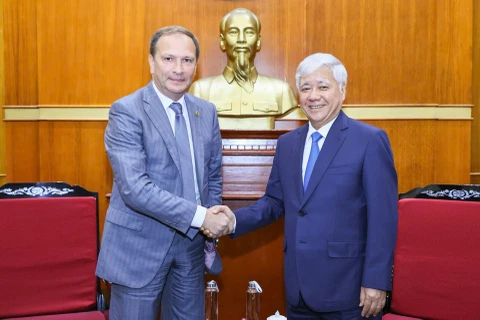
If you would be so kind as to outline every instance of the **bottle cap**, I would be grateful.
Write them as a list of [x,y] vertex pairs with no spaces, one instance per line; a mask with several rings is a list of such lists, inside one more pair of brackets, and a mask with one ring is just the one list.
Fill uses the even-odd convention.
[[262,290],[259,284],[255,281],[251,281],[250,280],[248,288],[249,287],[250,288],[254,288],[257,292],[261,293],[262,291]]
[[212,288],[217,290],[218,292],[219,290],[217,284],[214,280],[210,280],[212,281],[207,282],[207,288]]
[[276,315],[273,315],[267,318],[267,320],[287,320],[287,318],[281,315],[280,314],[278,310],[277,310],[275,314]]

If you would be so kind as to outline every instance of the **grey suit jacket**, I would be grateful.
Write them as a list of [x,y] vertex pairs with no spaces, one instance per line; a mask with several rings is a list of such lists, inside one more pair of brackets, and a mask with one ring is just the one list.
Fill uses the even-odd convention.
[[[180,173],[180,159],[177,152],[174,135],[166,113],[155,91],[152,82],[145,87],[115,102],[110,108],[108,125],[105,134],[105,146],[114,174],[114,179],[110,202],[106,217],[96,274],[100,277],[112,282],[134,288],[143,287],[151,281],[162,264],[176,231],[192,237],[198,230],[190,226],[198,204],[182,199],[182,179]],[[221,203],[222,185],[221,167],[222,157],[222,145],[216,110],[213,104],[185,93],[185,99],[191,127],[195,158],[197,179],[202,205],[208,207]]]

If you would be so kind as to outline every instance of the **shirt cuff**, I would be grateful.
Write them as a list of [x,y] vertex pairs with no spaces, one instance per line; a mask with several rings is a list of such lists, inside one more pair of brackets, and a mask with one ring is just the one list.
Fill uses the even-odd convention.
[[207,208],[201,206],[197,206],[197,210],[196,210],[195,214],[191,223],[191,227],[200,228],[204,222],[207,210]]

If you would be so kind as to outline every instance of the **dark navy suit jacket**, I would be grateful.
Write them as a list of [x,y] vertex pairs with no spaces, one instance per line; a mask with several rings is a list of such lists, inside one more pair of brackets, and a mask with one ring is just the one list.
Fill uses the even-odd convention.
[[398,219],[397,198],[397,179],[392,152],[387,135],[383,130],[349,118],[341,111],[331,127],[314,168],[307,190],[303,192],[302,169],[303,152],[308,128],[308,124],[281,136],[278,140],[277,147],[265,195],[252,205],[235,211],[237,222],[234,237],[250,232],[285,216],[284,243],[285,284],[287,301],[294,306],[298,305],[300,291],[307,305],[316,311],[325,312],[352,309],[359,305],[360,286],[385,290],[391,289],[391,278]]

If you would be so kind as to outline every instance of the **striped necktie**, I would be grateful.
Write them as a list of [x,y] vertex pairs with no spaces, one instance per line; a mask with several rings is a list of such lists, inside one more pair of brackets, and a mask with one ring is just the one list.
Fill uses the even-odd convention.
[[176,144],[179,156],[181,173],[183,185],[183,198],[196,203],[196,199],[194,183],[193,169],[191,152],[187,129],[185,120],[182,113],[182,104],[174,102],[169,106],[175,113],[175,134]]

